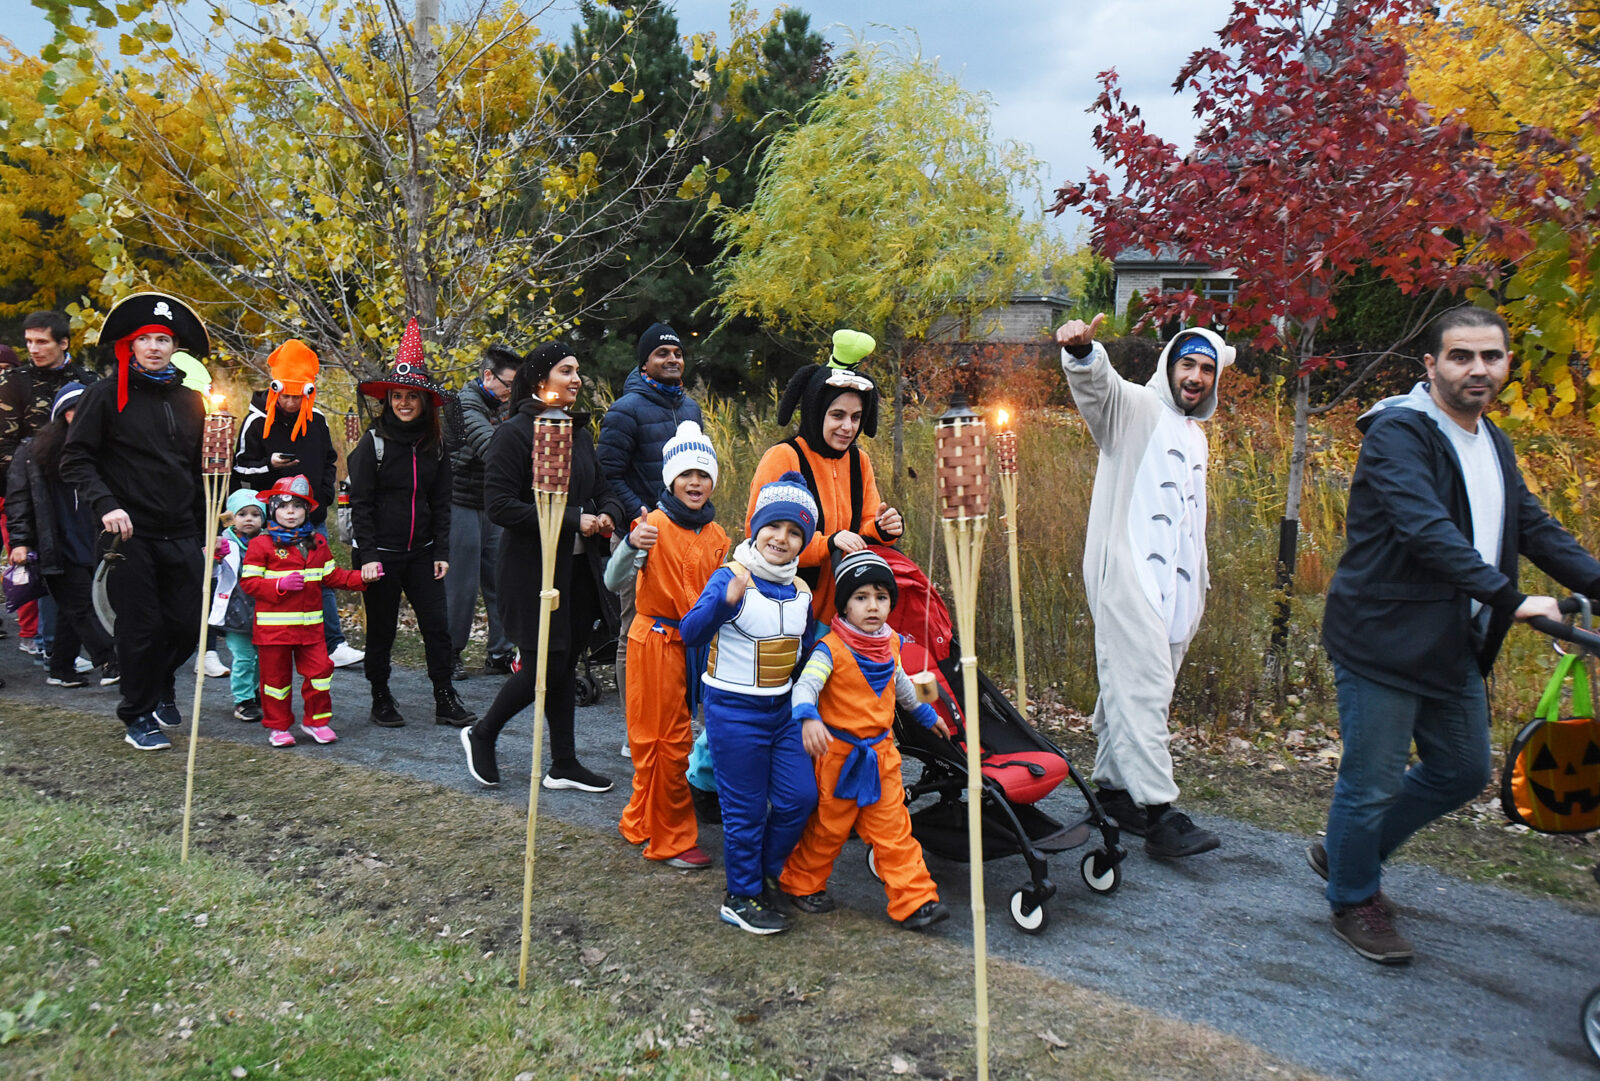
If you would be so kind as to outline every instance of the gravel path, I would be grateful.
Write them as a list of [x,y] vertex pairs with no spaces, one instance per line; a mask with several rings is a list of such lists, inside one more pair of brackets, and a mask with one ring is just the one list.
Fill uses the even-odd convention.
[[[1298,1063],[1341,1077],[1388,1081],[1495,1078],[1499,1081],[1563,1081],[1600,1075],[1578,1031],[1577,1006],[1600,978],[1600,916],[1458,879],[1421,866],[1398,864],[1386,878],[1386,891],[1402,906],[1403,926],[1419,952],[1411,967],[1384,968],[1361,959],[1331,936],[1320,881],[1303,863],[1304,838],[1210,817],[1204,820],[1225,842],[1219,852],[1172,863],[1149,860],[1135,838],[1118,893],[1092,896],[1077,875],[1079,852],[1065,853],[1051,869],[1060,891],[1049,904],[1053,924],[1037,938],[1021,934],[1007,915],[1009,893],[1027,880],[1019,857],[986,865],[990,952],[1180,1019],[1211,1025]],[[455,729],[433,725],[431,691],[420,673],[397,670],[394,689],[409,726],[385,731],[365,722],[368,696],[359,668],[337,672],[333,692],[340,742],[326,748],[303,743],[287,753],[320,755],[418,777],[466,792],[525,806],[531,728],[524,714],[500,738],[502,788],[484,791],[466,775]],[[541,792],[541,816],[612,828],[626,800],[630,765],[618,754],[624,726],[614,693],[597,705],[578,711],[578,745],[583,762],[618,782],[611,793]],[[0,696],[111,713],[113,690],[46,688],[42,676],[8,641],[0,644],[0,672],[11,684]],[[882,911],[882,893],[865,869],[861,845],[850,842],[830,887],[843,903],[865,911]],[[971,940],[967,867],[930,858],[930,866],[955,917],[934,932],[953,941]],[[207,680],[203,736],[265,742],[262,729],[230,720],[226,680]],[[469,706],[481,712],[492,698],[500,679],[476,675],[458,686]],[[712,920],[722,884],[715,870],[706,880],[706,917]],[[1043,804],[1061,817],[1075,812],[1077,800],[1057,793]],[[708,828],[701,842],[720,859],[720,833]],[[192,681],[180,678],[180,702],[187,718]]]

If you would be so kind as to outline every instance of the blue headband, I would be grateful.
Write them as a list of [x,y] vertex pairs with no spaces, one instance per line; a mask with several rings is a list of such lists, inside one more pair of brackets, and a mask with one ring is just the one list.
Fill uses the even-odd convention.
[[1210,358],[1214,363],[1219,360],[1218,352],[1206,339],[1197,335],[1191,335],[1183,344],[1177,355],[1177,360],[1185,356],[1198,354]]

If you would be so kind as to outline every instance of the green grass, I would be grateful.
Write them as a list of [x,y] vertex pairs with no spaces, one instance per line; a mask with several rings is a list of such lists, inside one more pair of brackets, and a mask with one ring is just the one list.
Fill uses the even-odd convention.
[[173,840],[122,826],[104,809],[27,797],[8,781],[0,786],[0,815],[9,827],[0,847],[0,911],[7,913],[8,944],[0,954],[0,1071],[13,1078],[207,1078],[257,1076],[352,1079],[531,1075],[535,1077],[775,1077],[736,1040],[712,1038],[666,1004],[667,1025],[653,1018],[624,1017],[603,1001],[570,989],[537,959],[528,991],[515,992],[515,957],[487,956],[466,930],[414,938],[331,908],[310,889],[270,880],[227,860],[199,854],[184,868]]

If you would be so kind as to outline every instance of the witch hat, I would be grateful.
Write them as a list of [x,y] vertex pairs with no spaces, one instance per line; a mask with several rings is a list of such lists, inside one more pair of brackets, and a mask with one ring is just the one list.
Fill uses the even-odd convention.
[[407,324],[394,362],[388,376],[362,382],[358,388],[361,393],[383,401],[391,389],[417,389],[429,396],[436,408],[444,404],[444,391],[428,374],[418,320],[413,317]]

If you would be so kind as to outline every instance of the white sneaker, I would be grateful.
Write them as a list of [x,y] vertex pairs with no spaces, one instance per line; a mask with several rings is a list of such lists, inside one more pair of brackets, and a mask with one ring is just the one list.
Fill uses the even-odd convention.
[[75,671],[80,674],[87,673],[94,670],[95,665],[81,655],[75,659]]
[[330,655],[330,659],[336,668],[350,666],[361,662],[364,658],[364,652],[352,647],[347,643],[341,643]]
[[35,637],[20,637],[18,641],[18,647],[19,651],[32,656],[37,656],[40,652],[40,648]]
[[631,752],[629,742],[625,740],[621,745],[620,750],[621,757],[631,759]]
[[204,674],[208,677],[215,678],[230,675],[230,668],[223,663],[217,653],[213,650],[205,653],[203,659]]

